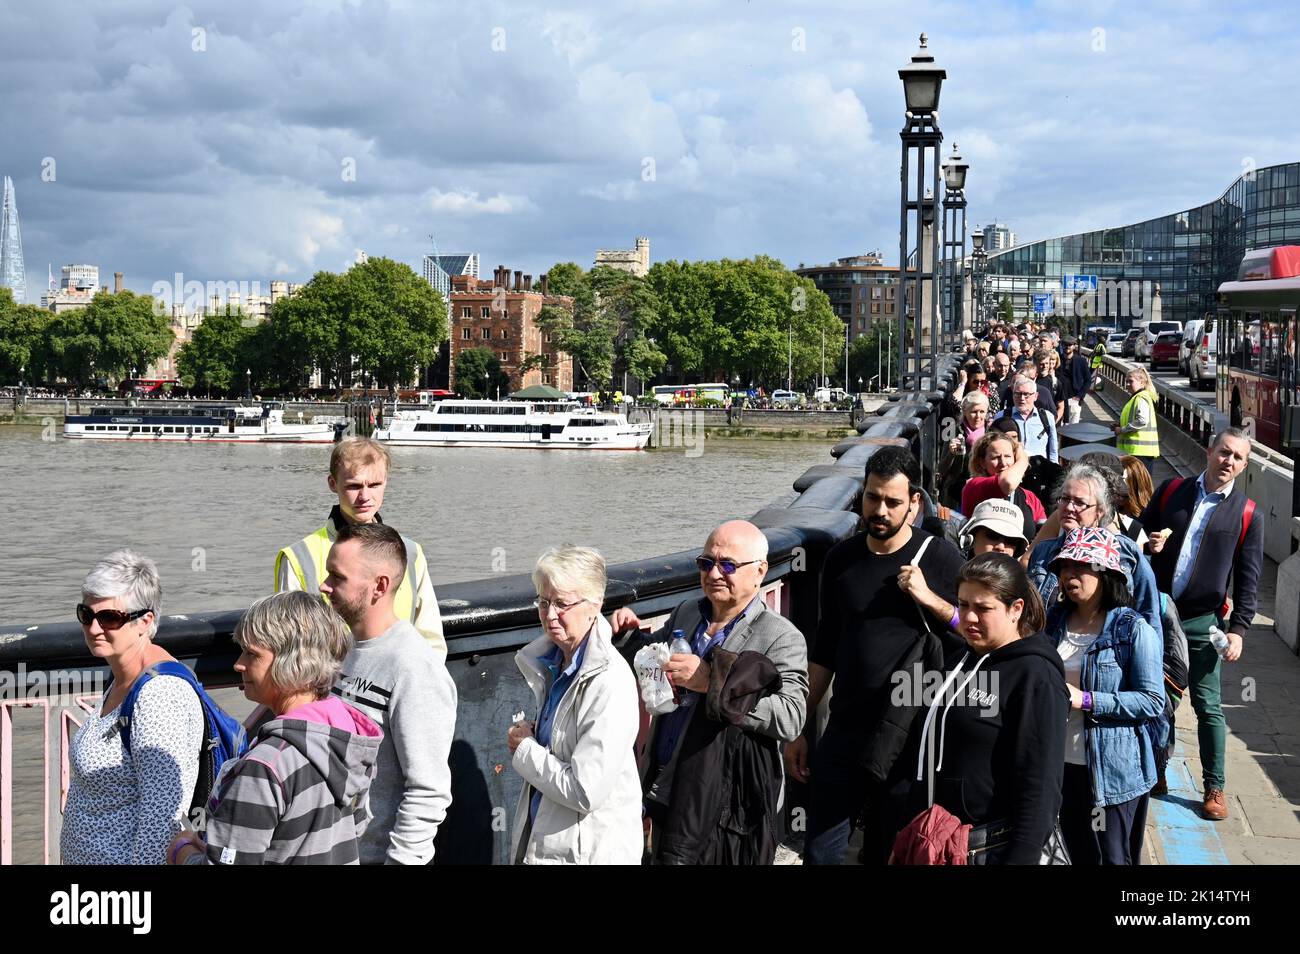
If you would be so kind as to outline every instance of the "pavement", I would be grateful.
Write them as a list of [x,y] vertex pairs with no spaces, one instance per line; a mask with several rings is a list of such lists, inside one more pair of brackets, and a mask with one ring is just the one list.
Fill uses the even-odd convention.
[[[1201,818],[1202,780],[1194,714],[1186,697],[1176,713],[1177,748],[1167,771],[1168,794],[1151,799],[1145,848],[1149,864],[1300,864],[1300,682],[1300,660],[1272,630],[1277,564],[1266,558],[1259,591],[1259,609],[1245,641],[1242,659],[1222,667],[1223,707],[1227,724],[1225,790],[1230,817],[1218,823]],[[1195,476],[1206,462],[1162,458],[1155,465],[1156,483],[1174,475]],[[1091,394],[1085,404],[1083,419],[1103,423],[1117,422],[1118,416],[1110,404]],[[1179,380],[1166,378],[1167,383],[1179,385]]]

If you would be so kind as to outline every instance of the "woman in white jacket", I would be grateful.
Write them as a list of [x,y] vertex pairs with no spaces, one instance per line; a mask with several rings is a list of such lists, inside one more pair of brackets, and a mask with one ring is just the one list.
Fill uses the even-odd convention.
[[539,705],[537,722],[520,721],[510,728],[507,740],[514,768],[524,780],[513,829],[512,855],[516,863],[639,864],[642,856],[642,792],[633,749],[639,725],[638,688],[632,671],[612,645],[612,633],[601,612],[606,582],[605,560],[596,550],[568,545],[547,550],[539,559],[532,576],[538,596],[536,602],[544,635],[517,652],[516,661]]

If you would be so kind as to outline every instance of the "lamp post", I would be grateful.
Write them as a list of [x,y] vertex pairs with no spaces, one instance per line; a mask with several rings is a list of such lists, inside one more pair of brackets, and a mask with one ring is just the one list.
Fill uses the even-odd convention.
[[976,329],[981,329],[985,328],[984,307],[984,286],[987,257],[984,247],[985,234],[977,228],[972,233],[971,238],[973,265],[972,273],[974,304],[972,319]]
[[960,306],[961,266],[965,255],[966,221],[966,200],[964,191],[969,165],[963,161],[954,141],[952,154],[943,169],[945,183],[943,240],[945,265],[948,280],[946,292],[947,302],[943,322],[943,346],[950,351],[956,344],[955,338],[961,329],[962,319]]
[[[927,35],[920,35],[920,49],[899,72],[905,94],[905,124],[900,133],[902,146],[901,169],[899,284],[901,309],[898,318],[900,337],[899,347],[900,379],[913,376],[912,387],[922,387],[919,375],[927,358],[932,372],[937,359],[937,305],[935,265],[939,257],[938,234],[934,228],[937,217],[939,182],[938,152],[942,139],[937,113],[942,83],[947,73],[936,65],[927,45]],[[913,332],[909,342],[906,310],[910,235],[916,238],[915,267],[912,272],[914,317]],[[909,171],[915,168],[915,182],[909,182]],[[932,180],[927,193],[926,172]],[[929,333],[928,347],[924,338]]]

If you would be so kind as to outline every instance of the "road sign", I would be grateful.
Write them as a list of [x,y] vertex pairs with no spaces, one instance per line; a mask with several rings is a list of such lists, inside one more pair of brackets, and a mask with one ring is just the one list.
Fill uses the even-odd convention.
[[1044,294],[1033,294],[1033,308],[1034,312],[1039,314],[1053,312],[1054,296],[1050,293]]
[[1062,289],[1069,291],[1096,291],[1098,287],[1098,276],[1082,274],[1065,274],[1062,278]]

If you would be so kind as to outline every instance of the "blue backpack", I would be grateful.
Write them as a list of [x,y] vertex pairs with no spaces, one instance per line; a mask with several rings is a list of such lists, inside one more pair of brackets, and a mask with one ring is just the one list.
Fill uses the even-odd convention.
[[150,667],[144,671],[131,687],[122,705],[119,720],[121,736],[125,753],[129,756],[131,749],[131,719],[138,694],[149,679],[158,675],[168,675],[182,678],[192,686],[198,695],[204,714],[205,730],[199,755],[198,774],[189,809],[205,809],[215,781],[224,763],[246,753],[248,744],[243,725],[218,706],[211,698],[189,668],[177,661],[165,661]]

